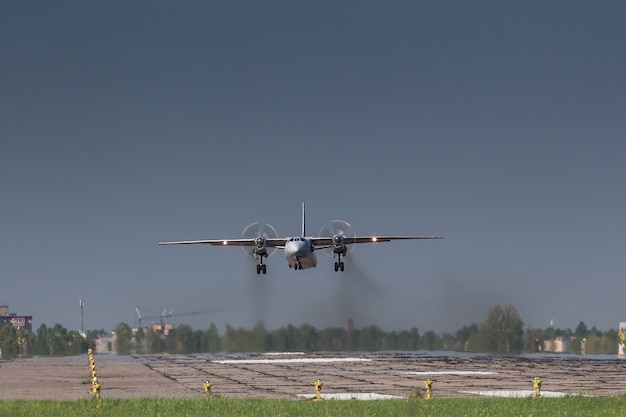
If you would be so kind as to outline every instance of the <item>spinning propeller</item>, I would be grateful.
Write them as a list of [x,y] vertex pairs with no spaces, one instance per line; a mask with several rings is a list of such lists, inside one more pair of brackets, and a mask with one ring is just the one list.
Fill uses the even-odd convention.
[[[337,253],[337,249],[340,249],[344,244],[349,243],[350,239],[349,238],[357,235],[351,231],[351,225],[347,222],[343,220],[334,220],[327,226],[323,226],[320,231],[319,237],[332,238],[333,242],[333,246],[327,254],[332,257],[334,257],[333,253]],[[349,249],[345,248],[351,252],[354,248],[354,245],[351,245]]]
[[350,238],[356,236],[355,234],[351,232],[351,226],[348,222],[341,220],[333,220],[329,226],[324,226],[320,231],[319,237],[330,237],[332,240],[331,250],[326,252],[328,256],[333,257],[338,256],[338,260],[335,264],[335,271],[344,270],[344,264],[341,260],[342,255],[345,256],[350,250],[350,252],[354,249],[354,245],[347,246],[350,242]]
[[245,253],[251,257],[259,261],[256,270],[257,274],[266,274],[267,267],[263,263],[263,259],[272,255],[276,251],[276,247],[267,248],[267,239],[277,238],[278,234],[273,226],[269,224],[261,224],[256,222],[251,224],[244,229],[243,234],[246,238],[254,239],[254,246],[248,247],[242,247]]
[[266,248],[266,239],[271,238],[278,238],[278,233],[272,225],[268,224],[262,224],[258,222],[254,222],[246,227],[243,231],[242,235],[247,238],[255,239],[255,245],[251,247],[242,247],[242,248],[246,254],[254,258],[260,255],[267,257],[271,256],[276,250],[276,248]]

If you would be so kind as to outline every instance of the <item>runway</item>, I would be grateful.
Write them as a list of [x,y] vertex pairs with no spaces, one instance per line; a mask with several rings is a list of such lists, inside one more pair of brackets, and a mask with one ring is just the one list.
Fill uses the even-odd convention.
[[[208,379],[212,382],[212,395],[226,398],[307,399],[315,397],[314,381],[319,378],[323,381],[322,397],[329,399],[360,398],[364,399],[407,398],[416,390],[424,392],[424,380],[431,377],[433,397],[506,396],[533,396],[533,378],[541,375],[543,396],[583,395],[606,396],[626,394],[626,361],[613,356],[535,355],[502,357],[449,353],[409,352],[353,353],[293,353],[212,355],[208,354],[180,355],[163,354],[119,357],[114,355],[94,355],[103,398],[139,398],[143,397],[200,398],[204,397],[203,382]],[[0,362],[0,399],[70,399],[89,398],[89,369],[86,355],[81,357],[39,358]]]

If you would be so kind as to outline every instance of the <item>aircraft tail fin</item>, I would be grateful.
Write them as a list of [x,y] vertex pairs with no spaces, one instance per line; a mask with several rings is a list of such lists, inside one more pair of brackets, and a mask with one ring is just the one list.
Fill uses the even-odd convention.
[[302,230],[301,228],[302,237],[305,237],[306,235],[305,216],[305,204],[306,203],[302,202]]

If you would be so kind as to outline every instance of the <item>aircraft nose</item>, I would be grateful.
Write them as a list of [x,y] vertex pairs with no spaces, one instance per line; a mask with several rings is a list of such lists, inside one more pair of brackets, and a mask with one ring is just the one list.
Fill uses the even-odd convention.
[[293,256],[300,257],[307,256],[309,252],[307,242],[301,241],[293,241],[288,243],[287,248],[286,248],[288,253]]
[[297,242],[296,249],[296,253],[298,256],[303,255],[305,255],[307,252],[307,247],[306,242]]

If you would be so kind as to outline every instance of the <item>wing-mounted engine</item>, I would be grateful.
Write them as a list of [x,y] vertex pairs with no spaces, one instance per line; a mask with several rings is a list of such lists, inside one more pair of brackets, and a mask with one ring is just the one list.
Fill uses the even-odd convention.
[[324,226],[320,231],[320,237],[331,237],[332,244],[329,255],[335,259],[336,255],[338,259],[335,263],[335,271],[344,271],[344,263],[341,259],[342,256],[346,256],[348,252],[353,250],[354,246],[348,247],[350,241],[350,237],[355,235],[350,231],[351,226],[348,222],[341,220],[333,220],[329,226]]
[[332,247],[333,253],[343,255],[345,256],[347,252],[347,248],[344,242],[344,236],[340,234],[336,234],[332,236]]
[[267,243],[266,238],[262,236],[259,236],[255,238],[255,245],[253,250],[254,254],[258,255],[267,256]]
[[254,246],[248,247],[242,247],[245,253],[250,256],[259,261],[257,265],[257,274],[266,274],[266,266],[263,262],[264,258],[270,257],[276,250],[276,248],[270,247],[267,246],[267,239],[277,238],[278,234],[273,226],[269,224],[262,224],[255,222],[246,227],[243,232],[243,236],[254,240]]

